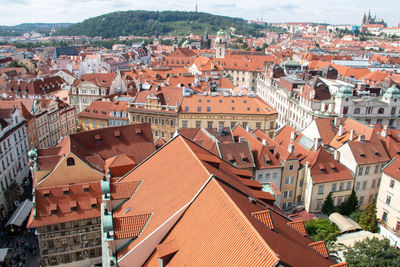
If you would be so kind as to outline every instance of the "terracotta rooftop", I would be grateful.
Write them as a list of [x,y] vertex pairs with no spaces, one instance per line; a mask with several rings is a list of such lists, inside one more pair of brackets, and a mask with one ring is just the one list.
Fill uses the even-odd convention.
[[34,211],[31,212],[28,222],[28,228],[35,228],[47,225],[73,221],[97,217],[100,217],[100,205],[102,201],[102,195],[100,186],[100,182],[90,182],[92,183],[87,183],[53,187],[47,188],[36,188],[34,192],[36,207],[32,210],[36,210],[36,216],[34,216]]

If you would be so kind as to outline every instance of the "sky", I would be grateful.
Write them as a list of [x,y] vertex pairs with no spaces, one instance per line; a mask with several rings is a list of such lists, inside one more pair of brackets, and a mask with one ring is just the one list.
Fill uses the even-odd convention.
[[[281,0],[277,1],[265,0],[233,0],[229,1],[215,0],[203,0],[197,2],[198,12],[206,12],[218,15],[223,15],[248,19],[261,19],[267,22],[316,22],[334,24],[360,24],[364,13],[370,9],[377,17],[381,17],[391,26],[396,26],[400,21],[400,5],[398,0],[337,0],[333,1],[317,0]],[[24,23],[44,22],[49,23],[69,22],[74,23],[89,18],[115,11],[128,10],[171,10],[194,11],[196,2],[177,0],[173,1],[169,0],[71,0],[0,0],[0,25],[13,25]]]

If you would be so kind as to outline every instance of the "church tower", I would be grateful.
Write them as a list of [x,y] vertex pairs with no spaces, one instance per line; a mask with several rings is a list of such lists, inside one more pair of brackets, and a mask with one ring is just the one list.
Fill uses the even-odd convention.
[[222,29],[218,31],[216,39],[215,38],[214,43],[216,51],[216,58],[224,58],[226,53],[226,46],[225,33]]

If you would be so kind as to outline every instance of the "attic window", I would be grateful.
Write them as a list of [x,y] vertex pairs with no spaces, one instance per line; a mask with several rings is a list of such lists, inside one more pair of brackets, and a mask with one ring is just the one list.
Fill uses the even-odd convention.
[[137,135],[139,135],[143,132],[141,132],[141,128],[136,128],[135,131]]
[[98,111],[97,110],[93,110],[94,113],[98,113]]
[[63,195],[69,195],[69,187],[65,187],[62,189]]
[[104,116],[106,113],[106,111],[103,110],[102,113]]
[[189,107],[187,106],[185,106],[185,110],[186,112],[189,111]]
[[375,156],[380,156],[380,154],[377,150],[373,149],[372,150]]
[[57,204],[53,203],[54,204],[50,204],[49,208],[50,210],[50,214],[52,215],[56,215],[57,211]]
[[207,112],[210,112],[211,111],[211,107],[207,107]]
[[95,198],[91,198],[90,201],[91,207],[92,209],[96,209],[97,207],[97,199]]
[[101,141],[101,136],[98,134],[97,133],[94,137],[96,141]]
[[240,155],[242,162],[247,162],[248,160],[246,155],[242,152],[241,151]]
[[72,200],[71,202],[70,200],[70,204],[71,212],[76,212],[77,210],[77,205],[76,200]]
[[115,130],[114,132],[114,136],[117,138],[120,137],[120,131],[119,130]]
[[331,169],[336,169],[336,167],[334,163],[332,162],[330,162],[329,165]]
[[367,156],[363,153],[365,152],[362,152],[358,151],[359,156],[363,158],[364,158]]
[[222,100],[219,100],[219,103],[222,103]]
[[67,166],[74,166],[75,164],[74,158],[70,157],[67,159]]
[[322,173],[322,171],[326,170],[324,165],[322,163],[318,165],[319,167],[319,169]]
[[86,184],[82,186],[83,188],[83,192],[89,192],[89,184]]
[[43,197],[45,198],[49,198],[50,194],[50,191],[48,190],[44,190],[43,193]]

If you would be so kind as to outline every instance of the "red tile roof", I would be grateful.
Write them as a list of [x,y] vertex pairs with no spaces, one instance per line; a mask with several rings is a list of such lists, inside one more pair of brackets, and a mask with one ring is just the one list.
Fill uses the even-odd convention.
[[219,95],[215,96],[195,95],[191,95],[193,96],[184,97],[181,105],[180,112],[183,113],[214,114],[216,113],[231,114],[245,114],[268,115],[276,114],[276,111],[273,109],[263,101],[257,97],[242,96],[233,97],[235,96],[223,96]]
[[[102,195],[100,186],[100,182],[90,182],[92,183],[77,184],[65,186],[61,186],[46,188],[36,188],[34,192],[35,196],[35,204],[33,210],[36,210],[36,216],[34,216],[34,212],[31,212],[28,222],[28,228],[35,228],[47,225],[73,221],[97,217],[100,217],[100,205],[102,201]],[[54,209],[56,210],[56,214],[52,215],[50,211]],[[76,207],[76,211],[71,210],[72,207]],[[88,193],[83,189],[88,188]],[[96,206],[92,208],[92,204],[96,204]],[[64,193],[65,190],[69,193]]]
[[118,240],[119,239],[131,238],[139,236],[146,224],[149,220],[151,216],[151,214],[138,214],[140,215],[136,215],[124,217],[113,218],[114,239]]
[[294,221],[292,222],[288,222],[288,225],[292,227],[292,228],[298,232],[303,236],[307,236],[307,232],[305,226],[304,221]]
[[272,230],[275,230],[275,227],[271,216],[271,211],[269,210],[264,210],[266,211],[255,212],[250,214],[252,215],[265,225]]
[[326,258],[329,258],[329,255],[324,241],[318,241],[320,242],[315,242],[308,245],[311,247],[321,255]]
[[137,190],[141,182],[142,181],[132,181],[130,182],[118,182],[120,183],[112,182],[110,185],[111,200],[112,199],[127,199],[131,197],[133,193]]

